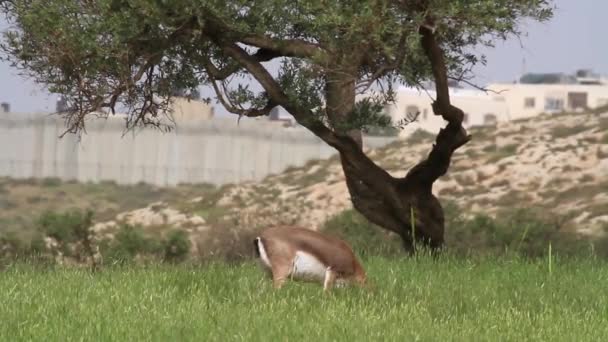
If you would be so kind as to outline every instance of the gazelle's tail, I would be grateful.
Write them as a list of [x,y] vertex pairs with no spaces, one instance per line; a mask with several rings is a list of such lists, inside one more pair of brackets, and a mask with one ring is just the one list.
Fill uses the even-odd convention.
[[256,256],[260,258],[267,267],[271,267],[270,261],[266,252],[263,241],[261,237],[257,237],[254,239],[254,243]]

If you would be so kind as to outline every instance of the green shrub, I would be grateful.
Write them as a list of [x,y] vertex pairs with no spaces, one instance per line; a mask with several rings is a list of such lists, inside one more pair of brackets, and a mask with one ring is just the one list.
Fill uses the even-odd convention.
[[23,239],[19,238],[15,232],[10,231],[8,232],[4,232],[0,237],[0,255],[4,258],[10,257],[14,257],[22,254],[27,248],[26,243]]
[[47,251],[45,242],[43,237],[42,234],[36,234],[31,238],[29,248],[29,252],[28,254],[40,255],[46,252]]
[[446,245],[453,253],[466,255],[475,254],[496,254],[513,253],[529,257],[538,257],[546,255],[549,244],[556,253],[572,255],[588,252],[588,243],[578,240],[574,233],[563,229],[563,218],[558,215],[548,215],[536,210],[524,208],[501,211],[494,217],[482,214],[478,214],[469,219],[465,219],[453,210],[446,210]]
[[372,127],[367,127],[366,132],[366,136],[370,136],[393,137],[398,136],[400,132],[399,128],[393,127],[392,127],[370,126]]
[[0,198],[0,210],[7,210],[14,209],[18,207],[18,204],[11,200],[7,198]]
[[42,234],[35,234],[31,237],[20,236],[20,235],[13,231],[7,231],[0,234],[0,260],[10,261],[15,260],[42,261],[45,257],[46,247]]
[[[554,254],[573,256],[588,256],[592,248],[596,256],[608,256],[608,239],[587,240],[581,239],[564,227],[565,217],[527,208],[501,211],[494,216],[479,214],[467,218],[461,208],[453,202],[444,202],[446,251],[455,256],[494,255],[512,254],[533,258],[546,256],[550,243]],[[357,254],[363,256],[396,256],[405,255],[399,237],[384,230],[370,223],[360,214],[353,210],[347,210],[327,221],[323,228],[326,232],[341,237],[350,243]]]
[[[77,209],[62,213],[48,211],[42,214],[37,222],[38,233],[52,238],[56,240],[63,255],[69,257],[74,257],[78,260],[82,260],[94,254],[91,239],[90,229],[92,225],[93,213],[91,210],[83,211]],[[72,248],[78,244],[79,248]]]
[[60,179],[55,177],[48,177],[41,180],[41,185],[45,187],[58,187],[62,183]]
[[350,243],[356,254],[362,257],[377,256],[394,256],[403,255],[401,240],[396,234],[390,234],[386,231],[372,224],[360,214],[354,210],[346,210],[326,222],[322,229],[323,231],[343,239]]
[[260,231],[264,227],[257,227],[250,229],[245,229],[227,224],[221,224],[210,228],[203,236],[196,240],[197,252],[196,256],[199,261],[206,261],[221,260],[233,264],[237,264],[255,257],[255,253],[252,242],[255,237],[259,235]]
[[433,140],[435,137],[435,135],[427,131],[420,129],[418,129],[413,132],[410,135],[407,139],[407,142],[411,144],[416,144],[421,143],[428,140]]
[[565,125],[557,125],[551,129],[551,135],[556,138],[562,138],[577,134],[582,132],[586,130],[588,128],[584,125],[567,126]]
[[105,262],[113,264],[119,264],[132,262],[137,255],[145,255],[152,256],[160,253],[162,247],[159,240],[146,236],[142,228],[124,224],[118,230],[112,240],[104,240],[100,245],[101,253]]
[[179,230],[172,230],[167,236],[163,244],[164,254],[164,260],[171,262],[179,262],[184,260],[188,257],[190,250],[191,246],[190,241],[188,235],[185,231]]
[[39,230],[46,235],[55,239],[60,243],[70,243],[83,240],[87,238],[89,234],[89,229],[92,224],[93,212],[89,210],[87,211],[74,210],[62,213],[47,211],[41,215],[38,221],[38,226]]

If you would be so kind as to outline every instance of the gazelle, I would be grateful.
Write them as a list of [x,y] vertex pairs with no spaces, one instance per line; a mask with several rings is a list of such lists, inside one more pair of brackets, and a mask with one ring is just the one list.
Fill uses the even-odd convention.
[[351,248],[346,242],[335,237],[311,230],[299,227],[287,226],[278,226],[267,229],[259,236],[255,238],[254,242],[256,253],[265,269],[271,273],[274,287],[281,288],[287,279],[315,281],[323,282],[324,291],[330,289],[334,284],[341,285],[352,283],[364,285],[366,280],[366,275],[364,270]]

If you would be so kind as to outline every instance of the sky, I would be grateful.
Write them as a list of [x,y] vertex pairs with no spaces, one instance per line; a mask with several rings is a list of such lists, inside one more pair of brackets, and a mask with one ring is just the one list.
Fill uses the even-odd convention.
[[[522,30],[528,33],[520,39],[513,38],[505,42],[498,42],[494,49],[484,49],[479,51],[487,56],[487,65],[474,68],[475,83],[482,85],[492,82],[511,82],[519,78],[523,72],[560,72],[573,73],[579,69],[592,69],[599,74],[608,75],[608,46],[604,21],[608,12],[608,0],[555,0],[554,3],[557,7],[553,19],[545,23],[525,23]],[[56,95],[49,94],[40,86],[27,79],[22,78],[6,63],[0,61],[0,102],[9,102],[13,112],[52,112],[55,108]],[[7,25],[4,19],[0,17],[0,31],[7,30]],[[221,108],[215,112],[226,113]],[[210,96],[204,89],[203,96]]]

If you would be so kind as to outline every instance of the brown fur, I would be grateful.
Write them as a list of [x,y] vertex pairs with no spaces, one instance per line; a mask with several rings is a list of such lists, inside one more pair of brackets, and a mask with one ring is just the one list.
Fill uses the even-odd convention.
[[272,270],[275,286],[280,287],[291,270],[291,266],[297,251],[302,251],[315,256],[339,278],[356,281],[360,284],[364,283],[366,278],[365,271],[350,247],[346,242],[333,236],[304,228],[292,226],[277,226],[265,230],[260,236],[272,265]]

